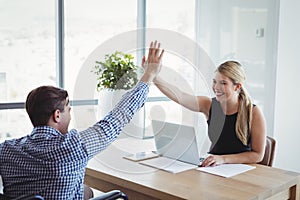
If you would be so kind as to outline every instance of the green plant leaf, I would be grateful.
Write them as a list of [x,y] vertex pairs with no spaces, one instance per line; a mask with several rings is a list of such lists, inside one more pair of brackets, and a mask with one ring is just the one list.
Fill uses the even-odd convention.
[[137,66],[133,63],[134,57],[130,54],[126,54],[120,51],[115,51],[114,53],[105,55],[104,62],[100,61],[95,61],[96,64],[93,71],[97,76],[98,83],[97,84],[97,90],[100,91],[105,88],[113,90],[123,89],[128,90],[135,86],[138,81],[137,74]]

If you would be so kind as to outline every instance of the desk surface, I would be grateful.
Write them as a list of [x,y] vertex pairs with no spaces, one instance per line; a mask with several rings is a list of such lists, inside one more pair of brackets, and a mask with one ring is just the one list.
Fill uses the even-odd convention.
[[195,169],[175,174],[156,169],[122,158],[127,153],[115,145],[111,145],[108,149],[98,155],[89,162],[86,172],[85,183],[94,188],[104,191],[115,189],[119,189],[127,193],[130,199],[185,199],[249,199],[300,199],[299,194],[300,175],[297,173],[275,168],[255,164],[256,168],[247,172],[228,178],[218,176],[199,171]]

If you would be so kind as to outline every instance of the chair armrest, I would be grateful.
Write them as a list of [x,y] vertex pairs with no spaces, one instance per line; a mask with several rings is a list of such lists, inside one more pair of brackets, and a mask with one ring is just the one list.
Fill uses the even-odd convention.
[[38,195],[25,195],[15,198],[11,198],[1,193],[0,194],[0,200],[44,200],[44,198],[42,196]]
[[42,196],[38,195],[30,195],[26,196],[22,196],[15,199],[13,200],[44,200],[44,198]]
[[91,200],[114,200],[119,198],[121,199],[128,200],[128,199],[127,195],[122,192],[118,190],[111,190],[113,191],[106,192],[97,197],[90,199]]

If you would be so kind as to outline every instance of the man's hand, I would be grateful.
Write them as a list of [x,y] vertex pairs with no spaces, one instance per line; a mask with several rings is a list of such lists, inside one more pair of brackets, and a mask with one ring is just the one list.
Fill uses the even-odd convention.
[[142,60],[142,65],[145,71],[143,77],[142,75],[141,81],[148,83],[152,82],[155,77],[157,76],[161,69],[161,63],[164,51],[164,49],[160,51],[160,43],[157,43],[157,41],[153,42],[151,42],[148,54],[148,58],[146,59],[145,55]]

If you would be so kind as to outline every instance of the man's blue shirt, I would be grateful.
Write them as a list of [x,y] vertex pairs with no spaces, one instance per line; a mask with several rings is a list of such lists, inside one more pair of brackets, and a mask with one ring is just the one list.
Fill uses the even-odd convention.
[[149,88],[146,83],[139,82],[135,88],[125,94],[116,106],[106,117],[84,131],[79,132],[73,129],[64,135],[52,127],[46,126],[35,127],[30,135],[17,139],[8,140],[0,145],[0,174],[2,177],[4,188],[4,193],[11,197],[17,197],[26,194],[40,194],[46,199],[83,199],[83,183],[85,170],[88,160],[104,149],[116,139],[121,132],[122,128],[131,120],[134,114],[143,106],[148,94]]

